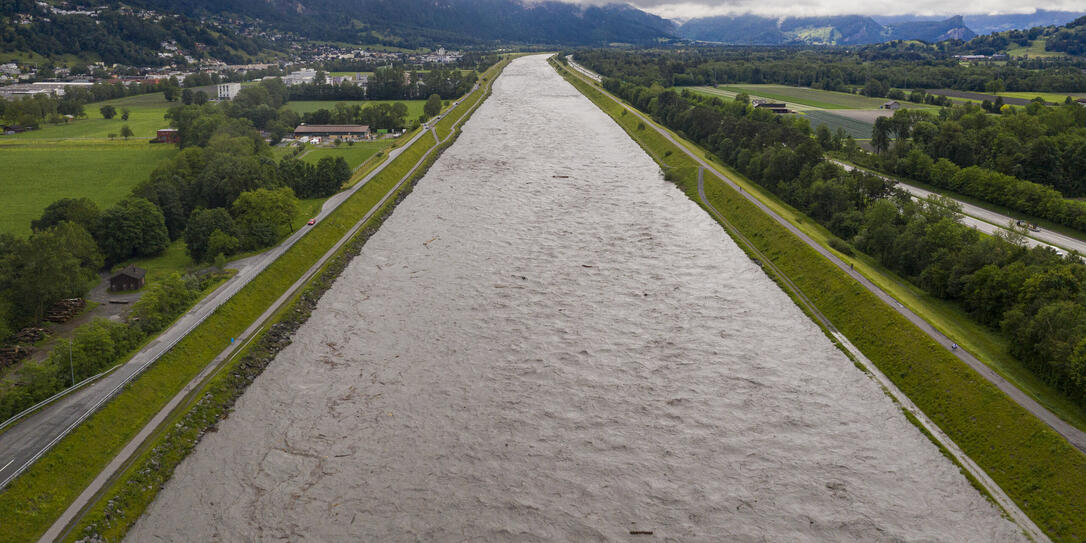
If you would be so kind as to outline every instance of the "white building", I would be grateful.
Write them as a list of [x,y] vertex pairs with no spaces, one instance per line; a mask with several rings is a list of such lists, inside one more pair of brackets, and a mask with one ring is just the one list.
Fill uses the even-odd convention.
[[232,100],[237,95],[241,88],[241,83],[223,83],[218,85],[218,100]]
[[66,89],[74,87],[87,87],[92,84],[89,82],[41,82],[30,84],[17,84],[3,87],[0,91],[0,96],[7,98],[14,98],[39,94],[47,94],[59,97],[64,96]]
[[307,83],[312,83],[316,76],[316,70],[310,69],[304,69],[289,74],[282,77],[282,80],[285,85],[290,86]]

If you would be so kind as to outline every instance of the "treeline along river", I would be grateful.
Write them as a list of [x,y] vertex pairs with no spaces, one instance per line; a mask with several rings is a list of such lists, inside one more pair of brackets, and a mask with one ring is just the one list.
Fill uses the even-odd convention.
[[235,412],[190,455],[131,534],[129,540],[409,540],[622,541],[649,531],[657,540],[694,541],[907,540],[1010,541],[1020,534],[901,413],[872,380],[855,367],[702,210],[663,178],[657,166],[624,132],[536,56],[515,60],[494,85],[494,93],[466,125],[460,140],[444,154],[328,292],[307,324],[237,404]]

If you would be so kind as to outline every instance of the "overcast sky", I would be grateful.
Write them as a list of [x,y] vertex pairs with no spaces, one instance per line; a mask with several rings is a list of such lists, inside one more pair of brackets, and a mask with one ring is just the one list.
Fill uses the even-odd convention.
[[[628,3],[644,10],[667,18],[680,19],[716,15],[747,13],[775,16],[832,15],[848,14],[883,15],[959,15],[985,13],[1029,13],[1035,8],[1053,10],[1086,11],[1086,0],[1045,0],[1043,4],[1026,2],[1019,0],[911,0],[907,1],[897,0],[623,0]],[[601,4],[612,3],[617,0],[562,0],[582,4]]]

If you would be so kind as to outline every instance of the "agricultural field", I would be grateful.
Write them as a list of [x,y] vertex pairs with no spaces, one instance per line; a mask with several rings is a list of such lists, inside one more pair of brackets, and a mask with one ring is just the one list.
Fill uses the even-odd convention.
[[[719,87],[724,90],[736,93],[744,92],[749,95],[822,109],[876,109],[888,101],[884,98],[873,98],[860,95],[801,87],[794,87],[782,85],[767,85],[746,84],[744,85],[727,85]],[[926,106],[901,102],[903,107],[921,108]]]
[[821,125],[825,125],[832,132],[842,129],[856,140],[871,140],[875,119],[879,117],[880,113],[884,115],[890,113],[877,110],[854,110],[847,112],[860,115],[846,115],[844,111],[831,112],[823,110],[810,110],[802,113],[810,122],[812,129],[816,128]]
[[1042,92],[1029,91],[1025,92],[1004,92],[997,94],[1005,99],[1012,98],[1031,100],[1036,97],[1040,97],[1048,102],[1062,104],[1069,95],[1074,100],[1081,98],[1086,98],[1086,93],[1072,93]]
[[30,221],[39,217],[44,208],[60,198],[88,197],[101,208],[109,207],[126,197],[133,186],[146,179],[159,162],[177,153],[175,146],[153,145],[144,140],[125,142],[16,142],[7,137],[0,137],[0,161],[4,166],[4,182],[0,184],[0,201],[4,202],[4,212],[0,217],[0,232],[23,236],[30,232]]
[[423,107],[425,104],[425,100],[390,100],[386,101],[370,100],[346,101],[290,101],[284,107],[291,109],[299,114],[310,113],[322,109],[332,110],[336,103],[343,103],[349,105],[353,105],[357,104],[363,107],[376,104],[401,102],[407,105],[408,109],[408,114],[407,119],[415,119],[423,114]]
[[[112,134],[119,136],[122,126],[127,124],[134,134],[132,139],[146,139],[154,137],[158,129],[168,127],[168,122],[164,120],[165,111],[180,102],[169,103],[165,100],[162,93],[152,93],[85,105],[86,118],[56,125],[43,123],[40,129],[9,136],[0,136],[0,143],[10,140],[50,140],[95,139],[105,140]],[[111,104],[117,111],[116,117],[108,120],[103,118],[99,108]],[[123,107],[130,111],[130,118],[126,121],[120,120]]]
[[337,147],[315,148],[302,155],[302,160],[309,163],[316,164],[321,158],[330,157],[343,157],[351,168],[353,170],[378,152],[387,148],[391,145],[393,140],[379,140],[381,141],[356,143],[352,145],[343,144]]

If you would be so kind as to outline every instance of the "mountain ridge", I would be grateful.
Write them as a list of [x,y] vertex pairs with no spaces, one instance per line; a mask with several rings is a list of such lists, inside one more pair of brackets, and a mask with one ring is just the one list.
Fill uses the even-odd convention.
[[692,19],[684,23],[675,30],[678,37],[700,41],[739,45],[859,45],[877,43],[894,40],[919,40],[934,42],[950,39],[968,40],[977,35],[965,25],[962,15],[938,21],[903,20],[890,25],[884,25],[869,16],[858,15],[774,18],[748,14],[736,16],[722,16]]

